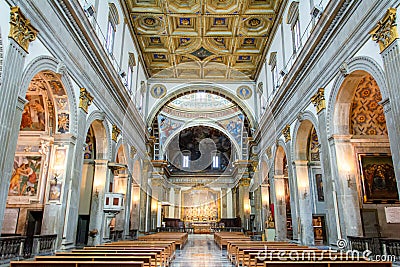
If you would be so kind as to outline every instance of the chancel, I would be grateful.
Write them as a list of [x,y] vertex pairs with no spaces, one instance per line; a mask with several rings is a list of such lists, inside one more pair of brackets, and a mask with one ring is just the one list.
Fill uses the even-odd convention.
[[87,266],[91,265],[122,266],[265,266],[391,266],[400,256],[400,110],[399,83],[400,56],[397,11],[400,1],[356,0],[162,0],[23,0],[0,0],[0,266]]

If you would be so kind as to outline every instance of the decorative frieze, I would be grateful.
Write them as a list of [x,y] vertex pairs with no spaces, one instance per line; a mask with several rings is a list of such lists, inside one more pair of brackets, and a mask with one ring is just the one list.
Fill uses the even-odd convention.
[[113,125],[112,128],[112,140],[116,142],[117,142],[118,137],[121,132],[121,130],[115,125]]
[[290,125],[286,125],[284,129],[282,131],[283,137],[284,135],[285,141],[286,143],[290,141],[291,140],[290,129]]
[[79,107],[85,111],[87,114],[88,112],[88,108],[91,104],[93,100],[93,98],[89,92],[84,88],[81,88],[80,91],[80,102]]
[[383,52],[392,42],[398,38],[398,34],[396,20],[396,12],[397,12],[396,8],[389,8],[386,13],[384,17],[378,22],[376,26],[370,33],[372,36],[372,40],[378,43],[380,47],[381,52]]
[[326,108],[325,98],[324,95],[324,88],[319,88],[316,94],[311,98],[311,102],[313,103],[317,110],[317,113],[321,112],[322,110]]
[[10,28],[9,37],[15,41],[28,53],[29,44],[36,39],[38,31],[31,25],[30,20],[25,18],[25,17],[20,10],[19,6],[11,7],[10,14]]

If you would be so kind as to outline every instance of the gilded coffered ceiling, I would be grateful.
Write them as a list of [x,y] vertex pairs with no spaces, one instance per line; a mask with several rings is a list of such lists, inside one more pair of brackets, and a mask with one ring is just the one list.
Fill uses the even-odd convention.
[[129,21],[138,42],[150,77],[165,78],[238,80],[254,80],[258,69],[262,63],[261,59],[274,23],[277,19],[278,10],[283,0],[125,0],[124,4],[129,13]]

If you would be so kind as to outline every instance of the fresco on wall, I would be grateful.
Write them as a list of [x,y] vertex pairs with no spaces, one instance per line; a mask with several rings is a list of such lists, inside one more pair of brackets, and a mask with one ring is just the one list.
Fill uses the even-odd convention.
[[44,105],[43,96],[39,95],[26,95],[26,98],[29,102],[26,104],[22,113],[22,117],[20,127],[20,131],[44,131],[46,124],[45,114],[46,116]]
[[40,175],[41,167],[41,156],[27,156],[15,156],[14,163],[14,167],[10,183],[8,194],[10,196],[37,196],[38,184]]
[[163,144],[168,138],[172,134],[183,125],[183,122],[181,121],[175,120],[162,115],[159,115],[158,118],[158,123],[160,131],[160,143]]
[[222,121],[221,124],[233,137],[240,146],[242,142],[243,128],[243,124],[244,118],[243,114],[240,114],[227,120]]

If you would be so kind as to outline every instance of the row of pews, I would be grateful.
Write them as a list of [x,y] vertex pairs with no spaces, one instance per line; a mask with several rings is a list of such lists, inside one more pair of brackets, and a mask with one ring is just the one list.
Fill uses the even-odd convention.
[[251,267],[291,267],[300,266],[323,267],[357,267],[361,266],[368,267],[392,267],[392,262],[373,261],[364,259],[362,255],[358,256],[352,253],[341,252],[341,251],[326,250],[284,242],[256,241],[252,241],[242,233],[227,233],[221,232],[214,235],[214,239],[216,243],[221,249],[226,247],[229,260],[236,266]]
[[157,233],[157,234],[145,236],[146,238],[136,241],[121,241],[99,245],[92,247],[87,247],[66,252],[58,252],[53,256],[36,256],[33,261],[14,261],[10,262],[10,267],[27,267],[31,266],[40,267],[54,267],[58,266],[67,267],[93,267],[97,265],[112,267],[167,267],[175,257],[175,252],[178,245],[181,249],[187,240],[187,233]]

